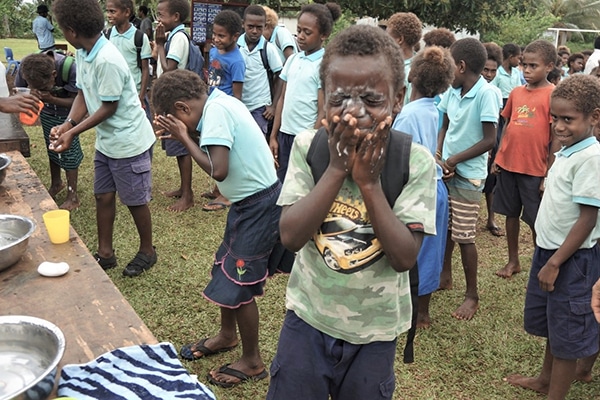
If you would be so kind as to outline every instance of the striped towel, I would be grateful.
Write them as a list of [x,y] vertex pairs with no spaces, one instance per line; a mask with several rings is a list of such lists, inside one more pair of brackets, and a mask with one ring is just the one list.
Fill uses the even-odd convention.
[[173,344],[167,342],[154,345],[143,345],[120,348],[100,356],[96,359],[86,364],[70,364],[63,367],[58,387],[58,396],[63,397],[71,397],[81,400],[134,400],[138,399],[149,400],[185,399],[216,400],[215,395],[204,385],[191,376],[182,365],[178,358]]

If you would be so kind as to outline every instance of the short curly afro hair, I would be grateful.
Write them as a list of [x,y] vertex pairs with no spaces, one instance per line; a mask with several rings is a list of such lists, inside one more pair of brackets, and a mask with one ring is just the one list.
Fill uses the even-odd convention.
[[387,22],[387,32],[395,39],[403,38],[407,45],[412,47],[420,41],[422,32],[422,23],[414,13],[406,12],[400,12],[392,15]]
[[242,19],[239,14],[231,10],[223,10],[215,16],[213,24],[218,25],[224,28],[229,34],[233,36],[242,32],[243,27],[243,23]]
[[555,64],[558,57],[557,51],[555,46],[550,42],[546,40],[540,39],[532,42],[525,47],[523,53],[535,53],[539,55],[542,59],[546,65]]
[[475,38],[467,37],[457,41],[450,47],[450,51],[457,65],[460,61],[464,61],[468,69],[475,74],[480,75],[484,67],[487,60],[487,53],[485,48],[481,42]]
[[56,70],[53,56],[45,53],[35,53],[27,56],[21,61],[20,68],[20,72],[30,88],[41,90],[47,90],[47,88],[53,86],[55,79],[53,72]]
[[320,35],[329,36],[332,32],[334,23],[339,19],[342,14],[341,7],[336,3],[328,2],[324,4],[314,3],[304,5],[301,9],[298,18],[305,13],[309,13],[316,17]]
[[423,40],[426,46],[437,46],[441,47],[448,48],[456,41],[455,35],[448,29],[444,28],[439,28],[431,30],[423,35]]
[[574,107],[577,112],[582,112],[585,116],[589,116],[595,109],[600,109],[600,79],[594,76],[582,74],[575,74],[569,76],[561,81],[552,92],[551,99],[561,98],[570,102]]
[[499,66],[503,63],[502,49],[500,46],[493,42],[488,42],[483,44],[486,50],[487,54],[487,60],[490,60],[495,61]]
[[158,3],[167,3],[167,8],[170,14],[175,15],[173,14],[179,13],[179,21],[182,23],[186,22],[188,19],[190,11],[190,4],[188,0],[159,0]]
[[52,8],[55,18],[61,29],[71,29],[79,35],[85,38],[93,38],[100,34],[104,28],[104,15],[97,0],[57,0],[53,2]]
[[[328,75],[329,67],[333,58],[347,56],[358,56],[371,57],[381,55],[386,59],[385,68],[390,70],[392,75],[394,93],[398,93],[404,87],[404,61],[399,47],[391,37],[385,33],[382,29],[365,25],[354,25],[347,28],[335,36],[331,42],[327,45],[320,67],[320,77],[323,87],[325,87],[326,77]],[[347,68],[353,68],[351,65]]]
[[413,57],[409,74],[409,80],[415,89],[419,91],[423,96],[432,98],[448,89],[454,78],[454,74],[455,66],[454,61],[448,49],[436,46],[429,46]]
[[202,81],[199,75],[191,71],[183,69],[176,69],[176,70],[165,73],[154,82],[152,89],[152,103],[156,114],[173,114],[175,109],[174,106],[175,102],[185,100],[198,99],[209,92],[206,83]]

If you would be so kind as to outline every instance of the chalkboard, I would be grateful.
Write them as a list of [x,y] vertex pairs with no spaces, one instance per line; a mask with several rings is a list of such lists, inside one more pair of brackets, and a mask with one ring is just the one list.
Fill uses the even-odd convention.
[[223,10],[231,10],[237,12],[242,18],[245,9],[249,4],[238,3],[210,2],[192,1],[191,35],[192,40],[198,44],[201,44],[212,38],[212,26],[216,15]]

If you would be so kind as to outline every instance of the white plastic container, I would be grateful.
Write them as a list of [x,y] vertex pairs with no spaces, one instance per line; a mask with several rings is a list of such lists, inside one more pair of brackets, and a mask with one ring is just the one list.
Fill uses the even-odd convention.
[[0,97],[7,97],[9,96],[9,92],[6,77],[6,68],[2,62],[0,62]]

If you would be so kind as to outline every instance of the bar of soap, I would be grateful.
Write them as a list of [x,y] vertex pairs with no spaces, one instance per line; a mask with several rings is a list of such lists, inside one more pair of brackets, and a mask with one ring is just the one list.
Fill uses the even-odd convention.
[[48,277],[58,277],[63,275],[67,273],[69,269],[69,265],[65,262],[61,262],[57,263],[45,261],[39,265],[37,270],[40,275]]

